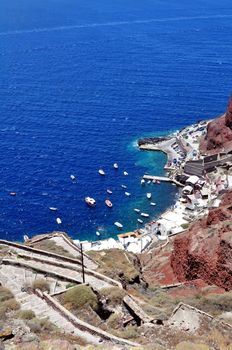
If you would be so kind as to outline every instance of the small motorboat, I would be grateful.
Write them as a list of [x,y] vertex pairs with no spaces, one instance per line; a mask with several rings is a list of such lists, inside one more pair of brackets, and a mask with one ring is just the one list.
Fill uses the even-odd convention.
[[12,196],[16,196],[17,193],[15,192],[10,192],[11,197]]
[[74,175],[70,175],[71,180],[74,181],[76,178]]
[[128,176],[128,172],[124,171],[123,174],[126,176]]
[[121,185],[122,188],[126,189],[128,187],[125,185]]
[[48,208],[52,211],[56,211],[59,210],[55,207],[50,207]]
[[147,184],[150,184],[151,182],[151,180],[149,180],[148,179]]
[[114,169],[118,169],[118,164],[117,163],[113,163],[115,164],[113,165]]
[[138,213],[140,212],[140,209],[134,208],[134,211]]
[[107,193],[110,194],[114,193],[109,189],[107,189]]
[[152,195],[151,193],[147,193],[146,195],[148,199],[151,199]]
[[120,229],[124,228],[123,227],[123,225],[122,224],[118,222],[114,222],[114,225]]
[[98,171],[100,175],[105,176],[105,173],[103,169],[99,169],[99,171]]
[[143,220],[139,219],[137,219],[138,222],[142,224],[143,224]]
[[96,231],[96,235],[99,236],[102,234],[98,231]]
[[60,218],[58,217],[56,220],[57,224],[61,224],[62,222]]
[[29,237],[26,235],[23,236],[24,242],[25,242],[29,241]]
[[90,207],[94,207],[96,204],[96,202],[94,198],[89,197],[85,197],[85,200],[86,204],[90,206]]
[[145,213],[141,213],[141,216],[144,217],[149,217],[149,214]]
[[125,192],[126,197],[127,196],[131,196],[131,193],[127,192]]
[[141,185],[144,185],[145,184],[145,180],[143,179],[141,179]]
[[152,206],[156,206],[156,203],[154,202],[150,202],[151,207]]
[[112,208],[113,206],[112,202],[108,199],[107,200],[106,198],[105,203],[109,208]]
[[160,184],[160,181],[158,180],[155,182],[158,184]]

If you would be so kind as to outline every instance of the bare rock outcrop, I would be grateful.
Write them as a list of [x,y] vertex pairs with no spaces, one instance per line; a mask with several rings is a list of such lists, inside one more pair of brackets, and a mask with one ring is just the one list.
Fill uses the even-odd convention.
[[232,150],[232,97],[231,95],[226,112],[223,116],[215,119],[208,124],[207,129],[207,133],[203,140],[202,140],[200,148],[202,153],[210,155],[218,153],[223,151],[227,152]]

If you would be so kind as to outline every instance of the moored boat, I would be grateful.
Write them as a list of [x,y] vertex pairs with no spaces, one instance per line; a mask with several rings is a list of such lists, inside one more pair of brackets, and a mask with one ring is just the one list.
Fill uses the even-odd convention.
[[130,196],[132,194],[128,192],[125,192],[126,197],[127,196]]
[[98,231],[96,231],[96,235],[99,236],[100,236],[101,233]]
[[142,224],[143,222],[143,220],[139,219],[137,219],[138,222]]
[[128,176],[128,172],[124,171],[123,174],[126,176]]
[[114,169],[118,169],[118,164],[117,163],[113,163],[115,164],[113,165]]
[[114,193],[109,189],[107,189],[107,193],[110,194]]
[[96,202],[94,198],[89,197],[85,197],[85,200],[86,204],[92,207],[94,207],[96,204]]
[[141,216],[144,217],[149,217],[149,214],[145,213],[141,213]]
[[112,203],[108,198],[107,200],[106,198],[105,203],[109,208],[112,208],[113,204]]
[[48,208],[52,211],[56,211],[59,210],[55,207],[50,207]]
[[73,181],[77,178],[75,176],[71,174],[70,177],[72,181],[73,179]]
[[134,208],[134,211],[138,213],[140,212],[140,209]]
[[103,169],[99,169],[99,171],[98,171],[100,175],[105,176],[105,173]]
[[120,229],[124,227],[123,226],[122,224],[118,222],[114,222],[114,225]]
[[151,199],[152,195],[151,193],[147,193],[146,195],[148,199]]
[[26,235],[23,236],[24,242],[25,242],[29,241],[29,237]]
[[121,185],[122,188],[126,189],[128,187],[125,185]]
[[61,224],[62,222],[62,220],[58,217],[56,220],[57,224]]
[[148,179],[147,184],[150,184],[152,182],[149,180]]
[[143,179],[141,179],[141,185],[144,185],[145,184],[145,180]]
[[15,192],[10,192],[11,197],[12,196],[16,196],[17,193]]
[[156,206],[156,203],[154,202],[150,202],[151,207],[152,206]]

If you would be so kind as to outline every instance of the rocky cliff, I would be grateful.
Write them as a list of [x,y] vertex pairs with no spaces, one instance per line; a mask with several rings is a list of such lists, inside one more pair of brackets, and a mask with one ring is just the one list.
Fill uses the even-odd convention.
[[202,153],[211,155],[223,151],[227,152],[232,150],[232,97],[231,95],[226,112],[223,116],[215,119],[208,124],[207,129],[207,133],[203,140],[202,140],[200,148]]

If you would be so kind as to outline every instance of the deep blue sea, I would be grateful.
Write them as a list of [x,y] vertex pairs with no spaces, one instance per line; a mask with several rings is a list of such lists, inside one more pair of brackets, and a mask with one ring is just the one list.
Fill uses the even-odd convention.
[[[124,231],[135,229],[137,225],[137,215],[132,209],[138,207],[155,218],[174,202],[177,190],[174,186],[168,184],[140,186],[140,178],[146,172],[153,174],[163,174],[164,154],[140,152],[136,146],[136,140],[142,136],[166,134],[198,120],[214,117],[225,110],[231,90],[232,64],[232,0],[172,0],[168,1],[152,0],[1,0],[0,5],[0,211],[0,237],[20,241],[24,234],[30,235],[58,230],[64,230],[76,239],[96,239],[96,229],[101,226],[102,238],[117,235],[117,230],[112,223],[119,220],[124,226]],[[107,208],[104,203],[107,187],[112,189],[113,209]],[[97,200],[96,208],[88,208],[83,200],[88,194]],[[157,207],[151,207],[146,197],[146,192],[151,192]],[[132,197],[126,197],[120,184],[126,184]],[[103,168],[106,173],[105,178],[98,176],[98,168]],[[49,211],[50,205],[58,208],[57,213]],[[119,163],[119,171],[113,169],[113,162]],[[77,181],[73,183],[70,178],[71,173],[77,177]],[[56,225],[57,216],[62,219],[62,225]],[[14,198],[8,194],[12,191],[18,192]],[[130,174],[126,178],[123,174],[124,169]]]

